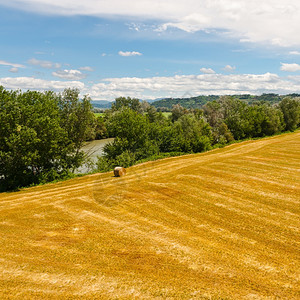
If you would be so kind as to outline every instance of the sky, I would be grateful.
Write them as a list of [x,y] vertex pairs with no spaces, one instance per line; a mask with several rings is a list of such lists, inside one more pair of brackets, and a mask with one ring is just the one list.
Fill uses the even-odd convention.
[[94,100],[107,100],[111,101],[120,96],[141,98],[145,100],[168,97],[187,97],[201,95],[252,94],[273,93],[284,94],[300,92],[300,1],[292,0],[183,0],[126,0],[86,0],[82,1],[66,0],[0,0],[0,84],[9,89],[61,91],[66,88],[78,88],[82,95],[88,95]]

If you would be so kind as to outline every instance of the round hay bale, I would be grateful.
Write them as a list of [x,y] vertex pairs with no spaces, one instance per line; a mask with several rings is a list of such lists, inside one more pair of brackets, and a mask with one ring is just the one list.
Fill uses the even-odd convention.
[[116,177],[120,177],[126,175],[126,169],[122,167],[115,167],[114,172],[114,176]]

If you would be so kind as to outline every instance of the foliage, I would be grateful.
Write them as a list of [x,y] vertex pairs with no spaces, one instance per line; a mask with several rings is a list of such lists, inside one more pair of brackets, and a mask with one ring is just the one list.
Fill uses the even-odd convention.
[[210,149],[211,145],[211,129],[209,125],[203,118],[197,119],[194,114],[183,114],[174,124],[177,133],[178,139],[180,142],[179,146],[180,146],[178,150],[184,152],[200,152],[205,151]]
[[224,122],[220,120],[219,123],[218,121],[214,127],[212,127],[212,136],[213,142],[212,144],[224,145],[234,141],[234,138],[231,132],[228,128],[228,127]]
[[[217,146],[223,146],[235,140],[260,137],[276,134],[286,130],[295,130],[300,124],[300,101],[296,94],[286,97],[277,105],[271,105],[272,101],[282,97],[275,94],[262,95],[263,101],[255,101],[255,97],[250,95],[228,96],[219,97],[215,96],[209,96],[210,101],[200,108],[187,109],[179,103],[173,105],[172,112],[167,117],[145,101],[141,103],[137,98],[119,97],[104,114],[96,117],[92,110],[91,99],[85,95],[81,100],[77,89],[66,89],[61,95],[53,92],[15,91],[8,91],[0,86],[0,191],[7,190],[22,186],[55,180],[68,176],[83,163],[85,158],[81,148],[86,140],[114,137],[114,141],[104,146],[104,156],[98,159],[97,170],[107,171],[118,165],[128,167],[138,162],[169,155],[168,153],[193,153],[205,151]],[[273,100],[268,101],[269,97]]]
[[285,125],[285,130],[294,131],[300,124],[300,98],[297,98],[293,99],[289,97],[287,97],[283,99],[279,105],[280,108],[283,114]]
[[129,108],[137,112],[141,112],[141,104],[139,100],[140,99],[127,97],[118,97],[120,98],[116,98],[114,103],[112,105],[112,111],[118,111],[125,107]]
[[152,104],[155,108],[159,109],[163,109],[162,111],[166,110],[167,111],[171,111],[173,106],[175,105],[179,105],[185,108],[189,109],[196,108],[200,108],[205,104],[210,101],[216,100],[219,99],[219,96],[211,95],[209,96],[201,96],[186,98],[167,98],[156,101]]
[[122,105],[120,109],[108,114],[107,127],[110,135],[115,137],[114,142],[107,144],[104,148],[104,157],[100,158],[97,165],[98,170],[104,171],[118,165],[127,166],[133,165],[137,161],[158,156],[162,153],[174,152],[183,153],[201,152],[210,149],[212,137],[210,127],[204,118],[202,112],[196,111],[194,113],[186,111],[173,122],[152,108],[147,107],[147,112],[144,114]]
[[67,132],[69,140],[73,142],[75,147],[76,151],[79,151],[85,141],[94,139],[95,135],[95,130],[96,122],[94,114],[92,111],[92,106],[90,102],[91,100],[88,96],[84,96],[82,100],[79,99],[79,89],[65,89],[62,94],[58,95],[59,102],[60,116],[60,122],[62,126]]
[[[200,96],[185,98],[169,98],[161,99],[152,103],[155,108],[161,111],[171,111],[173,106],[178,104],[187,109],[203,108],[204,105],[213,101],[218,101],[223,96],[213,95],[207,95],[209,96],[200,95]],[[238,99],[248,104],[252,104],[256,102],[261,102],[268,103],[272,105],[277,104],[287,96],[280,95],[273,93],[265,93],[267,94],[257,95],[244,94],[240,95],[234,95],[234,99]],[[294,94],[286,95],[291,98],[300,97],[300,94]]]
[[282,131],[284,126],[283,123],[283,115],[281,111],[275,107],[273,107],[268,104],[264,103],[265,104],[256,104],[247,107],[246,112],[245,118],[247,118],[248,122],[248,128],[245,129],[245,135],[248,137],[260,137],[268,135],[272,135],[278,133]]
[[96,119],[95,135],[95,139],[98,140],[108,138],[109,136],[106,124],[106,121],[104,117],[102,116],[98,116]]
[[43,92],[29,91],[25,92],[17,91],[8,91],[0,86],[0,190],[3,191],[42,182],[46,182],[65,177],[82,164],[85,155],[80,150],[85,140],[93,138],[94,131],[94,116],[91,110],[90,100],[86,97],[81,101],[78,96],[80,91],[67,89],[61,94],[56,94],[53,92]]
[[158,146],[150,140],[150,136],[151,128],[149,119],[145,116],[127,107],[122,107],[122,109],[111,114],[107,124],[110,135],[116,137],[112,143],[107,144],[104,148],[105,156],[117,164],[124,163],[127,157],[129,164],[133,164],[134,161],[142,159],[159,152]]
[[221,140],[226,143],[232,141],[232,137],[237,140],[253,137],[261,137],[278,133],[284,129],[284,120],[282,111],[277,107],[265,102],[255,102],[250,105],[238,99],[232,97],[226,96],[219,99],[220,100],[207,103],[203,108],[205,116],[213,129],[214,142],[219,144]]
[[[299,98],[286,97],[278,106],[270,104],[274,99],[281,99],[277,94],[262,94],[263,101],[255,101],[256,97],[249,95],[241,95],[237,97],[227,96],[219,97],[215,100],[206,103],[202,109],[188,109],[179,104],[173,105],[171,115],[167,117],[145,102],[140,105],[137,104],[137,99],[125,98],[123,97],[116,99],[116,104],[111,111],[106,112],[107,120],[106,124],[109,135],[115,137],[114,142],[107,145],[104,149],[104,157],[98,161],[98,170],[108,170],[117,165],[128,166],[132,165],[139,161],[147,160],[151,157],[158,157],[167,153],[193,153],[206,151],[216,146],[223,146],[237,140],[261,137],[280,133],[284,130],[294,130],[300,122]],[[244,99],[249,100],[249,104]],[[269,96],[272,100],[268,101]]]
[[175,122],[176,121],[185,114],[189,113],[189,111],[185,108],[180,105],[181,104],[175,104],[177,105],[173,105],[171,113],[171,118],[172,122]]

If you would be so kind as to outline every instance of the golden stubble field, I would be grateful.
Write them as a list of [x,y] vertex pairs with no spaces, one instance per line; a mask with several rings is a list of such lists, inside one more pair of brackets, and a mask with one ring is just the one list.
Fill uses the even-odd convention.
[[300,132],[254,141],[249,141],[204,153],[146,163],[128,169],[126,177],[114,178],[111,173],[92,175],[56,184],[51,184],[24,190],[20,192],[0,194],[0,299],[256,299],[300,299]]

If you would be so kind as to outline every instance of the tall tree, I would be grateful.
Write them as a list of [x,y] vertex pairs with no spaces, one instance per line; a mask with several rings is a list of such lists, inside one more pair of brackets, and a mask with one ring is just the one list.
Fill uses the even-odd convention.
[[[12,92],[0,87],[0,190],[7,190],[36,183],[49,181],[66,176],[81,164],[83,160],[83,154],[80,149],[84,139],[88,137],[87,133],[93,127],[92,122],[86,122],[90,117],[88,99],[82,101],[72,98],[78,91],[65,91],[63,95],[59,95],[52,92],[44,92],[28,91],[24,93],[20,91]],[[68,100],[63,98],[68,93]],[[76,132],[75,123],[80,133]]]
[[300,122],[300,98],[294,98],[286,97],[280,102],[279,106],[282,111],[284,118],[285,126],[285,130],[293,131],[299,126]]
[[177,105],[173,105],[172,109],[171,120],[174,122],[178,120],[179,118],[185,114],[188,114],[189,113],[188,109],[187,109],[183,107],[179,104],[175,104]]
[[142,112],[142,107],[140,102],[139,99],[135,98],[125,97],[120,97],[116,98],[114,103],[112,105],[112,111],[116,111],[120,110],[124,107],[127,107],[137,112]]

